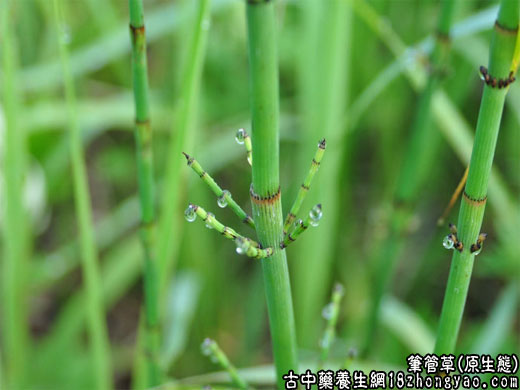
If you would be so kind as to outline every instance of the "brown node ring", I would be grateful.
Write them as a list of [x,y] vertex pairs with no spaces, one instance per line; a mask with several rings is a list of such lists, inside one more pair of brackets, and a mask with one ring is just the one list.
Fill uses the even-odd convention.
[[273,204],[280,199],[281,191],[280,185],[278,188],[276,192],[272,194],[270,193],[269,192],[267,196],[263,197],[255,193],[253,189],[253,185],[251,184],[250,190],[250,194],[252,202],[259,205],[269,205]]
[[509,74],[507,78],[498,79],[490,74],[485,66],[480,66],[479,70],[481,75],[482,80],[490,87],[494,88],[498,87],[498,89],[506,88],[517,79],[514,76],[512,70]]
[[463,199],[470,204],[475,206],[479,206],[485,204],[487,200],[487,196],[483,198],[479,199],[476,199],[469,196],[465,190],[463,192]]

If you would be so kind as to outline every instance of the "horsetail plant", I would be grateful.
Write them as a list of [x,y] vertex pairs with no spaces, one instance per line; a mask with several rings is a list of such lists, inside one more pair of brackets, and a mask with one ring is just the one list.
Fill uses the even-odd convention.
[[72,163],[75,204],[78,223],[83,272],[85,284],[88,328],[92,346],[92,356],[95,369],[94,373],[97,389],[112,389],[112,371],[110,357],[110,347],[104,309],[101,281],[98,262],[98,257],[93,228],[91,204],[87,178],[87,174],[78,118],[75,87],[69,63],[69,53],[68,48],[69,38],[65,34],[63,11],[60,0],[54,0],[54,13],[56,25],[59,29],[59,47],[64,83],[70,131],[69,138],[70,152]]
[[154,245],[155,227],[153,156],[152,145],[152,129],[150,124],[146,42],[143,4],[143,0],[129,0],[130,29],[132,46],[132,65],[135,111],[135,135],[137,154],[138,182],[141,213],[140,235],[144,251],[144,310],[145,322],[144,346],[146,350],[144,354],[147,367],[147,383],[149,387],[157,386],[161,380],[161,371],[159,365],[159,349],[160,343],[159,320],[159,277]]
[[431,146],[436,144],[438,136],[430,122],[431,114],[431,101],[434,93],[440,86],[448,64],[450,45],[450,32],[456,1],[452,0],[443,0],[435,37],[434,49],[429,59],[430,73],[425,87],[420,97],[411,131],[411,137],[407,147],[402,167],[397,182],[388,236],[385,243],[381,247],[377,256],[375,270],[375,279],[368,322],[368,326],[362,353],[367,353],[374,340],[379,320],[379,314],[381,302],[391,280],[399,254],[404,243],[403,234],[408,228],[412,215],[413,205],[417,198],[419,188],[426,176],[426,167],[430,166],[436,148]]
[[[218,221],[215,216],[199,206],[190,204],[185,212],[186,219],[191,223],[198,216],[205,222],[207,227],[214,229],[227,238],[235,241],[238,253],[262,260],[264,280],[278,387],[284,388],[283,375],[290,370],[298,369],[296,339],[293,309],[285,247],[310,225],[316,226],[322,215],[321,205],[315,206],[304,220],[296,224],[284,239],[284,235],[279,177],[279,135],[278,76],[275,34],[274,6],[273,2],[262,0],[248,0],[246,8],[250,66],[252,117],[252,137],[243,129],[237,130],[236,141],[240,144],[244,144],[248,155],[248,162],[252,167],[253,182],[250,189],[254,223],[250,221],[246,213],[233,200],[230,193],[220,187],[195,159],[184,153],[188,164],[204,181],[217,196],[219,206],[224,207],[229,205],[241,220],[256,230],[259,242],[243,236]],[[320,163],[325,147],[325,140],[321,140],[311,168],[304,182],[305,190],[300,192],[292,209],[293,215],[297,213],[300,206]]]
[[201,350],[203,355],[208,356],[212,362],[219,364],[229,375],[234,385],[240,389],[247,389],[250,387],[247,383],[239,374],[235,366],[231,363],[226,355],[219,346],[216,341],[209,338],[206,338],[201,345]]
[[519,4],[517,0],[502,0],[494,28],[489,57],[489,69],[481,69],[481,77],[485,83],[477,124],[474,144],[470,162],[467,181],[463,192],[458,224],[457,236],[464,248],[460,251],[454,251],[442,309],[434,352],[438,354],[448,354],[454,352],[462,318],[476,253],[480,253],[483,237],[480,232],[487,198],[487,189],[505,100],[509,85],[514,79],[511,69],[519,25]]

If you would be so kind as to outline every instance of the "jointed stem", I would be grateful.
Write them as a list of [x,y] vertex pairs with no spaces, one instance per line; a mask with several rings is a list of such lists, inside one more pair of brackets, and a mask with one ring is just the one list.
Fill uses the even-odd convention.
[[234,240],[241,253],[245,254],[250,257],[257,258],[263,258],[271,256],[273,252],[273,248],[262,248],[259,243],[238,233],[233,229],[224,225],[216,219],[214,215],[201,207],[196,205],[190,204],[187,213],[192,211],[204,221],[207,226],[214,229],[228,239]]
[[[321,218],[321,204],[317,204],[310,212],[305,219],[301,219],[297,221],[294,228],[285,235],[283,241],[280,245],[282,249],[286,247],[297,239],[299,235],[303,233],[313,222],[311,221]],[[319,215],[317,218],[313,215],[315,213]]]
[[160,344],[158,299],[159,291],[159,277],[155,251],[155,219],[154,196],[155,196],[153,166],[152,135],[149,112],[148,81],[146,51],[146,41],[142,0],[129,0],[130,18],[130,26],[132,45],[132,66],[135,109],[135,135],[137,150],[137,162],[139,191],[141,210],[141,238],[144,250],[144,280],[145,342],[147,367],[148,373],[147,383],[149,387],[158,385],[161,380],[161,372],[158,361]]
[[[283,237],[283,221],[280,192],[279,173],[279,119],[278,68],[274,1],[258,0],[249,0],[246,5],[251,89],[253,163],[252,168],[252,186],[251,197],[255,224],[259,241],[263,246],[278,247]],[[271,257],[262,260],[262,265],[272,343],[278,388],[285,388],[282,376],[290,370],[298,370],[297,350],[293,307],[289,275],[285,250],[276,250]]]
[[284,225],[283,231],[284,235],[287,233],[296,217],[302,204],[305,197],[310,188],[314,176],[318,170],[325,151],[326,145],[325,139],[322,139],[318,144],[318,148],[314,157],[312,161],[311,166],[307,175],[299,190],[298,194],[292,206],[290,211],[285,220]]
[[229,206],[233,211],[243,222],[247,224],[253,228],[255,227],[253,220],[234,200],[229,192],[230,191],[224,191],[215,181],[201,166],[194,158],[183,152],[183,153],[187,160],[188,166],[190,166],[209,187],[215,194],[219,199],[223,198],[223,199]]
[[[461,204],[458,225],[458,238],[463,244],[463,251],[454,251],[448,282],[446,289],[434,352],[437,354],[454,352],[470,282],[473,265],[476,252],[471,249],[479,238],[487,196],[487,189],[506,95],[509,88],[496,88],[486,82],[483,94],[478,118],[475,139],[469,169],[468,177]],[[489,74],[498,79],[504,79],[508,77],[512,63],[519,23],[519,5],[517,0],[502,0],[491,44]]]

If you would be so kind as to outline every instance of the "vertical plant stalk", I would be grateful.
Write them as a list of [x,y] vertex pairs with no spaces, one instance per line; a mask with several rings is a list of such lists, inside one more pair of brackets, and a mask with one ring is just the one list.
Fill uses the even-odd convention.
[[92,347],[92,356],[95,368],[94,373],[97,389],[112,389],[112,369],[110,357],[110,347],[103,304],[102,287],[99,270],[98,257],[94,234],[90,196],[88,187],[87,174],[77,112],[76,94],[72,75],[69,63],[68,38],[64,36],[64,22],[60,0],[54,0],[54,11],[56,24],[59,30],[59,47],[62,66],[70,132],[70,150],[72,163],[75,204],[79,232],[83,274],[85,286],[88,329]]
[[[458,223],[458,237],[464,246],[462,252],[454,251],[440,319],[436,343],[434,350],[436,354],[446,354],[454,352],[468,292],[475,255],[470,248],[477,241],[482,223],[487,197],[487,189],[506,95],[509,87],[503,88],[493,87],[489,84],[485,84],[479,112],[473,149],[470,162],[468,177],[462,199]],[[489,74],[497,79],[507,79],[510,72],[518,30],[519,18],[519,4],[517,0],[502,0],[492,39],[489,60]]]
[[266,0],[248,0],[246,9],[247,19],[250,70],[252,118],[252,136],[253,156],[251,193],[253,216],[259,241],[265,247],[275,247],[274,253],[270,258],[262,259],[262,263],[274,360],[276,368],[278,387],[284,389],[284,383],[282,376],[291,369],[298,370],[295,327],[289,275],[285,250],[278,249],[283,237],[283,223],[279,177],[279,112],[278,69],[274,2]]
[[[317,230],[312,232],[313,239],[300,242],[298,250],[298,263],[295,268],[294,276],[295,300],[299,342],[304,347],[315,347],[316,341],[320,336],[319,322],[315,321],[328,299],[333,266],[335,261],[340,222],[345,205],[340,195],[342,183],[348,180],[348,176],[340,176],[344,168],[345,144],[339,141],[344,138],[345,128],[343,120],[345,105],[348,99],[351,37],[351,9],[344,0],[307,0],[303,3],[308,26],[301,33],[306,35],[302,42],[311,42],[300,62],[302,75],[302,98],[301,107],[304,129],[304,144],[315,146],[315,141],[323,137],[327,138],[327,155],[324,159],[320,172],[314,180],[313,190],[309,192],[306,202],[311,204],[322,203],[326,211]],[[306,167],[308,163],[309,150],[301,153],[301,166]],[[313,289],[307,288],[311,282]]]
[[3,1],[0,7],[2,28],[1,45],[2,67],[3,73],[2,86],[3,107],[5,118],[4,158],[2,162],[5,186],[4,202],[5,218],[3,222],[2,294],[3,309],[2,316],[2,342],[4,355],[6,384],[12,387],[23,387],[26,366],[29,332],[25,296],[26,287],[25,270],[28,260],[28,239],[27,220],[24,209],[23,200],[23,188],[26,159],[25,136],[18,123],[20,99],[17,81],[17,57],[12,19],[12,1]]
[[420,97],[414,121],[412,125],[410,142],[407,146],[402,168],[399,175],[394,196],[394,208],[392,212],[388,236],[378,252],[374,270],[373,295],[369,314],[367,331],[362,353],[366,353],[373,344],[379,320],[379,316],[381,301],[388,288],[400,253],[405,241],[404,237],[412,215],[413,205],[418,195],[418,191],[426,176],[427,172],[426,168],[430,166],[436,150],[438,135],[431,124],[431,104],[432,96],[441,83],[449,57],[450,41],[450,32],[456,1],[452,0],[443,0],[435,37],[435,45],[429,60],[429,66],[430,74],[425,87]]
[[138,181],[141,212],[141,220],[140,233],[144,251],[144,299],[145,327],[144,344],[147,369],[147,386],[152,387],[158,385],[161,379],[161,371],[159,365],[160,328],[159,323],[159,277],[154,245],[155,227],[153,159],[152,129],[150,124],[146,42],[143,4],[143,0],[129,0],[130,27],[132,46],[132,66],[135,109],[135,134],[137,154]]
[[193,23],[193,31],[191,39],[187,47],[188,51],[182,73],[182,81],[180,95],[178,99],[179,104],[176,108],[177,115],[170,139],[166,177],[163,189],[163,196],[161,202],[161,217],[159,221],[158,244],[157,248],[158,254],[157,258],[160,269],[160,295],[163,296],[176,264],[175,252],[179,247],[178,228],[180,215],[179,210],[179,184],[182,178],[181,172],[182,162],[181,152],[186,149],[191,150],[195,134],[193,130],[196,119],[197,108],[207,39],[210,13],[211,0],[199,0],[196,17]]

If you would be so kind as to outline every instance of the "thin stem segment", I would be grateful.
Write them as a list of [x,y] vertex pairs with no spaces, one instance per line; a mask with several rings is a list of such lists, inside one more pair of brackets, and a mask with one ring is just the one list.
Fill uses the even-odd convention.
[[219,221],[216,218],[212,213],[208,212],[200,206],[189,204],[188,208],[186,211],[186,218],[190,221],[194,220],[194,216],[197,216],[205,222],[207,227],[215,230],[220,233],[226,238],[233,240],[237,245],[237,251],[241,254],[245,254],[250,257],[259,259],[271,256],[273,253],[273,248],[262,248],[259,243],[238,233],[233,229],[224,225]]
[[283,231],[284,235],[287,233],[296,217],[302,204],[304,199],[310,188],[310,186],[315,175],[319,168],[322,159],[325,152],[326,145],[326,141],[327,140],[323,139],[318,143],[318,147],[315,155],[312,161],[311,166],[304,181],[301,185],[297,196],[285,220],[284,225]]
[[219,364],[229,375],[234,385],[241,389],[247,389],[250,387],[245,380],[239,375],[238,371],[235,366],[231,363],[226,355],[215,341],[207,337],[203,342],[201,346],[202,353],[210,358],[214,362]]
[[[251,198],[255,223],[259,240],[264,247],[277,247],[283,238],[283,223],[279,177],[279,118],[278,67],[276,41],[275,8],[273,1],[260,0],[256,1],[249,0],[246,7],[247,19],[250,72],[252,119],[252,142],[253,154]],[[293,305],[285,250],[276,250],[271,257],[262,260],[262,264],[274,358],[277,375],[278,388],[284,389],[284,382],[282,376],[290,370],[298,370],[297,352]]]
[[60,56],[62,67],[70,131],[70,153],[72,162],[75,205],[80,239],[80,246],[87,304],[86,305],[89,335],[92,345],[92,350],[96,388],[101,389],[112,389],[112,380],[109,337],[105,320],[102,292],[97,249],[95,241],[90,198],[84,154],[77,112],[76,93],[69,62],[68,43],[63,35],[64,22],[60,0],[54,0],[54,11],[56,23],[60,30],[59,41]]
[[[478,119],[474,145],[470,162],[468,177],[461,204],[458,225],[458,238],[463,244],[463,251],[454,251],[440,319],[436,343],[434,350],[436,354],[446,354],[454,352],[462,318],[472,272],[475,254],[471,249],[472,245],[476,243],[480,234],[487,196],[488,183],[502,116],[503,108],[508,88],[496,88],[491,84],[485,83]],[[504,79],[508,78],[512,63],[518,29],[519,5],[518,0],[502,0],[492,39],[489,62],[489,74],[498,79]]]
[[330,349],[336,333],[336,326],[339,315],[341,300],[344,294],[344,289],[342,285],[338,283],[334,288],[331,301],[324,309],[322,314],[327,321],[327,323],[323,337],[320,343],[321,347],[320,362],[318,370],[324,365],[329,355]]
[[190,166],[208,186],[215,194],[218,198],[220,203],[221,199],[223,203],[229,206],[232,210],[241,220],[243,222],[249,225],[250,227],[255,228],[254,222],[252,218],[238,205],[232,197],[230,192],[221,188],[215,181],[202,167],[197,160],[187,154],[183,152],[183,155],[186,157],[188,166]]
[[153,165],[152,134],[149,112],[149,99],[146,50],[146,40],[142,0],[129,0],[131,42],[132,40],[132,65],[135,111],[135,135],[137,154],[138,182],[141,211],[141,224],[140,231],[144,252],[144,286],[145,338],[145,356],[147,367],[147,383],[149,387],[158,385],[161,380],[161,372],[158,360],[160,342],[158,297],[159,287],[157,264],[155,253],[155,195]]
[[309,226],[309,225],[316,226],[318,222],[322,215],[321,204],[318,204],[310,211],[305,219],[300,219],[295,223],[293,228],[288,234],[284,235],[284,238],[280,246],[283,249],[296,240]]

